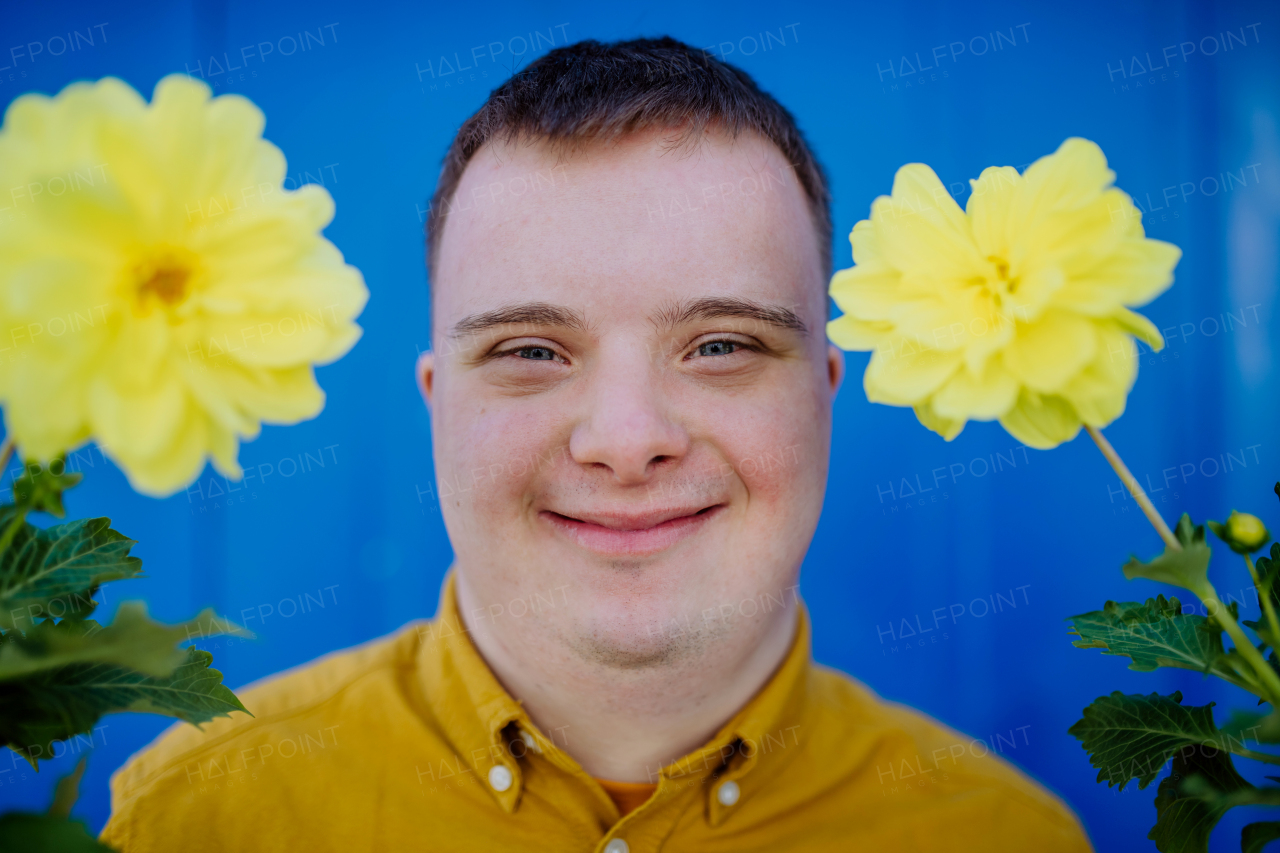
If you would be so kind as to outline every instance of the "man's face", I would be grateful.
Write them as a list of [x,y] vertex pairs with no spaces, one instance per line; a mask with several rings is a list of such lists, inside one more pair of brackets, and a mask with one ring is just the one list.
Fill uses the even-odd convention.
[[608,666],[640,667],[687,658],[716,646],[754,649],[782,605],[793,603],[798,570],[819,517],[828,466],[831,400],[842,373],[842,356],[825,342],[826,297],[818,244],[802,191],[781,153],[761,137],[708,135],[697,146],[672,149],[670,133],[649,132],[559,156],[540,144],[485,146],[466,167],[441,239],[433,288],[433,356],[422,359],[419,376],[430,407],[442,512],[457,559],[459,596],[475,629],[491,629],[506,645],[571,654]]

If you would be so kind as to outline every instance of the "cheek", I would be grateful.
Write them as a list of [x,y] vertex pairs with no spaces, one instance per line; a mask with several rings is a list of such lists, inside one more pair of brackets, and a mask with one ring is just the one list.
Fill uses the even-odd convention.
[[752,508],[783,516],[805,515],[808,504],[820,505],[825,475],[829,439],[826,427],[828,417],[824,409],[801,394],[788,394],[781,399],[773,397],[769,404],[744,411],[739,407],[721,413],[718,422],[726,425],[714,433],[718,444],[747,490]]
[[436,460],[442,504],[447,517],[451,515],[471,527],[483,527],[499,519],[504,522],[524,508],[523,498],[539,473],[563,465],[568,458],[567,439],[561,439],[559,426],[547,417],[548,413],[519,405],[474,403],[478,395],[462,392],[440,399],[433,425],[436,431]]

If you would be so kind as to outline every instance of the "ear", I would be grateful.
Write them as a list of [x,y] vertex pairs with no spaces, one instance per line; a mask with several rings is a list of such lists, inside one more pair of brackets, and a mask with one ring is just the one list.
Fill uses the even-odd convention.
[[834,398],[843,380],[845,371],[845,358],[844,351],[832,344],[828,344],[828,369],[831,395]]
[[432,402],[434,371],[434,354],[430,351],[421,352],[415,364],[415,377],[421,394],[425,404],[430,407]]

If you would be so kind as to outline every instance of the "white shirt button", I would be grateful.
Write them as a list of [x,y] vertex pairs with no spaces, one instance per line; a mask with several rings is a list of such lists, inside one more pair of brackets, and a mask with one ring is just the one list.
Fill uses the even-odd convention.
[[524,730],[520,730],[520,736],[523,741],[529,750],[537,754],[541,754],[542,750],[535,739],[532,734]]
[[739,800],[740,794],[740,789],[737,783],[733,781],[727,781],[719,787],[717,794],[717,798],[720,803],[725,806],[733,806]]
[[629,853],[629,846],[626,841],[620,838],[614,838],[607,843],[604,849],[604,853]]
[[489,783],[494,790],[498,792],[505,792],[512,786],[513,778],[511,771],[504,765],[499,764],[494,766],[489,770],[488,777]]

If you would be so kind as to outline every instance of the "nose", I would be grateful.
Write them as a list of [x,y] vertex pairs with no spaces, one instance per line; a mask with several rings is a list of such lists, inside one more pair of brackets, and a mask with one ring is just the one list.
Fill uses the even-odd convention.
[[572,432],[569,448],[571,457],[580,465],[608,470],[618,485],[633,485],[645,483],[661,468],[670,466],[688,454],[690,435],[673,415],[673,402],[663,390],[661,378],[646,364],[631,363],[606,370],[598,370],[593,378],[582,415]]

